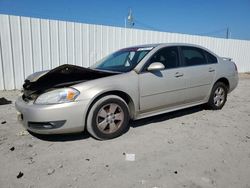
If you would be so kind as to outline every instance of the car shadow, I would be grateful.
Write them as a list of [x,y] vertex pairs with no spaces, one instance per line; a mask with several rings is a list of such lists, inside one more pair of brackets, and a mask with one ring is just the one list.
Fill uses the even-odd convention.
[[204,105],[198,105],[200,106],[196,106],[180,110],[175,111],[162,114],[146,118],[141,119],[139,120],[135,120],[130,122],[130,127],[135,128],[136,128],[152,123],[162,122],[167,120],[176,118],[180,117],[194,113],[204,110]]
[[[194,113],[201,111],[205,109],[203,105],[199,105],[199,106],[192,107],[176,111],[150,117],[138,120],[131,120],[127,129],[126,129],[124,134],[129,131],[130,128],[138,128],[142,126],[149,125],[147,124],[153,123],[162,122],[167,120],[176,118]],[[84,132],[71,134],[67,134],[47,135],[43,135],[30,132],[30,134],[39,139],[44,141],[59,142],[74,141],[78,140],[82,140],[90,138],[92,136],[85,130]],[[94,140],[95,138],[92,137]]]
[[39,139],[44,141],[59,142],[71,141],[82,140],[87,139],[91,137],[89,133],[86,131],[84,131],[84,132],[68,134],[58,134],[52,135],[54,134],[49,135],[35,134],[37,133],[30,132],[31,135]]

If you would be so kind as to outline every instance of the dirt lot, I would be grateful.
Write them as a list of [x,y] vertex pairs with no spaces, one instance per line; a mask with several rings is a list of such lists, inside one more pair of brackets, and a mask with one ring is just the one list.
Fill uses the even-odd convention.
[[[250,76],[242,76],[236,90],[231,93],[224,108],[219,111],[204,110],[200,107],[191,108],[138,121],[132,122],[130,130],[122,136],[116,139],[108,141],[99,141],[92,138],[86,133],[74,135],[37,137],[25,133],[21,125],[17,123],[14,104],[0,106],[0,123],[0,138],[0,187],[61,187],[82,187],[86,188],[93,187],[101,187],[105,188],[116,187],[127,188],[131,187],[164,188],[182,187],[199,188],[203,187],[250,188]],[[19,92],[0,92],[0,96],[14,101]],[[135,161],[125,161],[126,154],[135,154]]]

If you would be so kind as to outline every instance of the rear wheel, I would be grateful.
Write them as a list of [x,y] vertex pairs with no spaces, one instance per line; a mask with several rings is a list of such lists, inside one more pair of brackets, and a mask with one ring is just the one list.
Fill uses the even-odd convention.
[[216,110],[217,110],[221,109],[224,105],[227,99],[227,95],[228,89],[225,84],[221,82],[217,82],[213,87],[208,103],[208,105],[211,109]]
[[119,97],[114,95],[109,95],[111,96],[106,96],[97,101],[92,107],[90,111],[89,112],[87,120],[87,129],[90,134],[94,137],[101,140],[111,139],[119,136],[124,133],[128,125],[129,119],[129,114],[128,107],[125,101]]

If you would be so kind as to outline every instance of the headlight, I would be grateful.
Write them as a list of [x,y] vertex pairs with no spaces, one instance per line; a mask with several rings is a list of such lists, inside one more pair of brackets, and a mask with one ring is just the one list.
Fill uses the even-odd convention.
[[76,98],[80,93],[78,90],[71,88],[61,88],[63,89],[58,89],[51,91],[45,93],[40,95],[35,101],[35,104],[55,104],[71,102],[75,100]]

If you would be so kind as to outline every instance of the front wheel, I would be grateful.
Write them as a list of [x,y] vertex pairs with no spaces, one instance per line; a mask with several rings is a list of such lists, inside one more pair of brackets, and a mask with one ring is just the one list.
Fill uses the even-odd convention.
[[129,119],[129,114],[128,107],[125,101],[119,97],[114,95],[109,95],[111,96],[106,96],[97,101],[92,107],[90,111],[89,112],[87,120],[87,129],[90,134],[94,137],[101,140],[111,139],[119,136],[124,133],[128,125]]
[[221,109],[224,105],[227,99],[227,95],[228,89],[225,84],[221,82],[217,82],[213,87],[208,103],[208,105],[211,109],[216,110],[217,110]]

